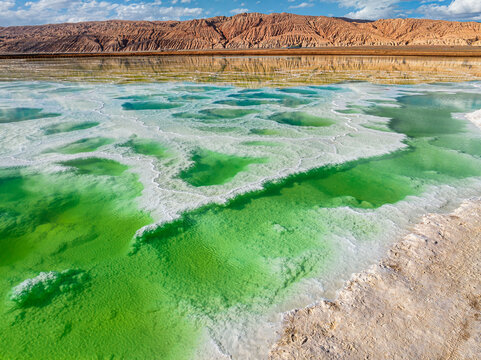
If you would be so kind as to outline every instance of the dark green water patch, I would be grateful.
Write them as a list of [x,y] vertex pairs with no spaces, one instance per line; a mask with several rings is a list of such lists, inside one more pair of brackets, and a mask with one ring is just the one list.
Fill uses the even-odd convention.
[[251,114],[258,113],[258,110],[250,109],[239,109],[231,108],[233,109],[219,108],[214,108],[210,109],[206,109],[199,111],[203,119],[207,120],[228,119],[233,119],[242,117]]
[[91,138],[87,138],[79,140],[57,148],[49,151],[57,152],[64,154],[74,154],[86,152],[92,152],[103,146],[113,143],[115,139],[100,137],[95,137]]
[[296,88],[282,88],[284,89],[279,89],[280,92],[291,94],[310,95],[315,95],[319,94],[315,91],[306,89]]
[[[375,104],[387,105],[391,105],[396,106],[397,102],[397,100],[385,99],[376,99],[370,101]],[[409,95],[407,96],[411,96],[412,95],[408,92],[405,92]],[[404,94],[404,92],[399,92],[402,94]]]
[[465,136],[446,136],[434,138],[431,142],[434,146],[441,147],[458,151],[464,153],[479,157],[481,157],[481,139],[478,137],[473,137],[468,133],[466,133]]
[[197,150],[192,156],[193,165],[180,173],[180,178],[192,185],[197,187],[202,186],[220,185],[229,181],[240,172],[245,171],[250,164],[261,163],[266,161],[265,159],[244,157],[241,157],[219,153],[207,150]]
[[[315,86],[310,86],[310,88],[315,89],[327,91],[346,91],[346,88],[341,87],[337,86],[325,85],[317,85],[319,86],[313,85]],[[356,81],[350,81],[347,83],[352,83]]]
[[364,113],[364,107],[361,106],[351,105],[346,109],[344,109],[336,110],[336,112],[343,114],[360,114]]
[[132,111],[139,110],[137,111],[146,110],[161,110],[168,109],[177,108],[182,106],[182,104],[174,103],[159,102],[149,101],[141,101],[137,102],[126,102],[122,104],[123,111],[124,110],[128,111]]
[[203,118],[197,113],[186,112],[182,112],[180,113],[174,113],[171,115],[175,118],[190,119],[199,119]]
[[171,101],[173,102],[184,101],[191,101],[204,100],[211,99],[207,96],[197,95],[180,95],[176,96],[172,96],[168,98],[170,102]]
[[385,132],[395,132],[390,128],[389,128],[388,124],[380,122],[370,122],[366,124],[362,124],[363,127],[368,129]]
[[250,134],[267,136],[271,136],[280,135],[280,133],[278,130],[272,129],[262,129],[258,128],[256,129],[251,129],[249,132]]
[[133,152],[137,154],[156,157],[158,159],[162,159],[168,157],[167,148],[157,141],[149,139],[134,138],[118,146],[126,147],[130,148]]
[[145,94],[143,95],[131,95],[123,96],[115,98],[115,99],[122,100],[127,100],[137,102],[137,101],[142,102],[149,101],[153,99],[157,98],[163,95],[164,94]]
[[20,107],[18,108],[14,108],[0,109],[0,123],[9,123],[36,119],[49,118],[61,116],[61,113],[44,113],[42,109],[38,108],[26,108]]
[[[394,131],[405,134],[410,137],[414,138],[421,137],[429,137],[453,134],[463,131],[465,127],[464,123],[453,119],[451,115],[452,113],[473,111],[477,109],[481,108],[481,95],[460,93],[458,94],[434,93],[428,93],[423,95],[408,95],[398,98],[398,103],[402,107],[374,106],[369,107],[364,110],[366,114],[391,118],[390,126]],[[403,116],[398,115],[401,109],[404,113]]]
[[[22,82],[10,83],[3,83],[1,87],[2,89],[7,90],[19,91],[28,90],[32,91],[49,89],[53,88],[53,85],[48,83],[40,82],[35,83],[20,81]],[[9,85],[4,85],[4,84],[8,84]]]
[[246,141],[241,143],[242,145],[251,146],[264,146],[273,147],[282,145],[280,143],[264,141]]
[[299,98],[293,96],[275,93],[260,91],[250,91],[246,92],[241,92],[234,94],[229,95],[229,97],[242,100],[247,100],[251,101],[258,100],[270,100],[280,104],[284,106],[294,108],[302,105],[309,104],[311,100]]
[[49,126],[43,128],[44,132],[45,135],[58,134],[56,133],[70,132],[80,130],[88,129],[99,125],[99,122],[96,122],[90,121],[88,122],[84,122],[76,123],[72,122],[53,124]]
[[220,100],[213,103],[217,104],[233,106],[242,106],[240,107],[254,106],[267,104],[271,104],[272,102],[273,101],[265,100],[248,99],[244,100]]
[[217,133],[226,133],[233,132],[237,130],[239,130],[240,129],[235,127],[215,126],[200,126],[195,128],[202,131]]
[[209,109],[205,109],[201,110],[197,113],[192,113],[186,112],[173,114],[174,117],[180,118],[195,119],[205,121],[209,121],[227,119],[231,119],[240,118],[246,116],[250,114],[258,113],[260,111],[253,109],[248,109],[226,108],[213,108]]
[[62,87],[47,91],[48,93],[53,94],[63,94],[76,93],[81,92],[86,90],[85,88],[77,87]]
[[128,166],[119,163],[113,160],[101,158],[82,158],[80,159],[75,159],[62,162],[60,164],[70,167],[75,168],[75,171],[79,174],[100,175],[117,176],[121,175],[124,171],[128,169]]
[[175,91],[181,91],[199,93],[215,91],[225,91],[230,89],[227,87],[207,86],[200,86],[194,85],[190,86],[186,85],[188,86],[179,86],[173,89]]
[[308,113],[302,112],[284,112],[280,113],[277,113],[270,116],[269,119],[277,122],[277,123],[290,125],[297,126],[325,127],[333,124],[333,120],[312,115]]

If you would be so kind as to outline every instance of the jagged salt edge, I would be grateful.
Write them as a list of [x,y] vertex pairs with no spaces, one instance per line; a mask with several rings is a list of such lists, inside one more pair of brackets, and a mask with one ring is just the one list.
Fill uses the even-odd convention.
[[19,284],[12,288],[10,299],[14,301],[18,301],[19,300],[33,289],[36,285],[41,284],[46,284],[51,281],[58,279],[60,273],[55,271],[51,271],[47,272],[41,272],[35,277],[26,279]]
[[464,116],[476,126],[481,129],[481,109],[467,114]]

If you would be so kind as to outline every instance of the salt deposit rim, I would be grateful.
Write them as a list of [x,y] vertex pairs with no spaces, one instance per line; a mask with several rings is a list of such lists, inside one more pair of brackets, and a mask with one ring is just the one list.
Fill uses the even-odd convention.
[[481,47],[463,46],[408,46],[364,46],[342,47],[308,48],[284,48],[262,49],[207,49],[185,50],[173,50],[122,52],[70,53],[0,53],[0,59],[19,59],[52,58],[91,57],[122,57],[145,56],[259,56],[299,56],[312,55],[316,56],[331,55],[360,56],[398,56],[421,57],[464,57],[481,58]]
[[[153,223],[145,226],[138,230],[133,239],[131,252],[135,253],[138,249],[138,245],[143,242],[142,238],[146,236],[163,234],[175,229],[181,224],[188,227],[194,223],[192,219],[196,216],[204,213],[210,210],[217,210],[230,207],[241,207],[256,199],[261,198],[267,194],[279,193],[283,189],[292,187],[298,182],[308,179],[315,178],[324,178],[334,173],[346,171],[363,164],[394,158],[398,156],[402,152],[410,152],[414,151],[413,145],[408,145],[397,150],[387,153],[364,158],[358,158],[346,162],[332,163],[302,171],[293,173],[286,176],[266,180],[260,184],[261,188],[253,188],[226,199],[222,202],[213,201],[192,209],[186,209],[176,217],[170,220]],[[321,177],[318,173],[324,173]],[[140,240],[140,243],[136,242],[136,239]]]

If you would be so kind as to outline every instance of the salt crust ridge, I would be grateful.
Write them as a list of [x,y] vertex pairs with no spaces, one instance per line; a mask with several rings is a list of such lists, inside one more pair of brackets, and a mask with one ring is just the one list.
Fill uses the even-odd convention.
[[466,118],[469,120],[478,127],[481,128],[481,110],[480,110],[473,112],[466,115]]
[[73,269],[68,269],[60,272],[54,271],[44,272],[40,272],[36,277],[27,279],[14,287],[13,288],[10,296],[10,300],[20,307],[36,305],[48,300],[58,294],[68,292],[78,288],[83,283],[88,280],[88,274],[84,271]]

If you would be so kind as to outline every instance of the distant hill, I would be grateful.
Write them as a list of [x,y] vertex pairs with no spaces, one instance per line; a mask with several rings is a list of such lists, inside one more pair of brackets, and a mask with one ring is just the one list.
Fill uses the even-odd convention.
[[418,19],[389,19],[373,21],[357,20],[319,16],[305,16],[285,13],[273,14],[248,13],[233,16],[184,21],[123,21],[119,20],[32,26],[0,27],[0,53],[41,53],[45,52],[64,53],[121,52],[206,49],[240,49],[261,48],[265,49],[290,47],[297,48],[339,46],[403,46],[410,45],[463,46],[481,46],[481,23],[473,22],[455,22]]

